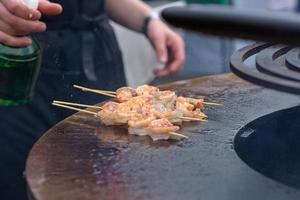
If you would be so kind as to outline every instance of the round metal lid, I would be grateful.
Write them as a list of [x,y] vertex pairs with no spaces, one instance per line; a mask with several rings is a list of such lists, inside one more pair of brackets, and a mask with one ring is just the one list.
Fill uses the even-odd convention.
[[[300,49],[282,45],[275,45],[263,43],[258,43],[245,47],[239,50],[234,53],[231,59],[231,68],[234,73],[242,78],[251,82],[259,85],[277,90],[291,93],[296,94],[300,94],[300,62],[299,57]],[[245,61],[254,55],[256,62],[254,67],[247,65]]]

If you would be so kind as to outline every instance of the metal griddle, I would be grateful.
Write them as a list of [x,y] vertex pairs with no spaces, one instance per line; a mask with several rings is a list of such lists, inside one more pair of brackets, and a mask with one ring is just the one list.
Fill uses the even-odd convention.
[[[279,132],[267,132],[263,130],[256,133],[251,123],[237,134],[238,130],[253,120],[275,111],[300,105],[300,97],[262,88],[246,82],[231,74],[213,76],[178,82],[163,86],[162,88],[175,90],[179,95],[194,97],[206,96],[207,101],[217,101],[224,104],[220,107],[209,107],[204,110],[209,117],[209,121],[205,123],[185,123],[182,130],[191,139],[178,142],[174,141],[153,142],[147,137],[129,136],[125,128],[105,127],[95,117],[82,113],[77,113],[58,124],[47,132],[34,146],[28,158],[25,174],[31,194],[37,200],[63,200],[68,199],[93,200],[97,199],[114,200],[118,199],[129,200],[149,199],[154,200],[180,200],[184,199],[195,200],[201,199],[210,200],[220,199],[225,200],[233,200],[272,199],[276,200],[299,199],[300,191],[291,177],[295,177],[299,180],[299,170],[287,171],[293,162],[281,162],[280,165],[273,160],[284,159],[289,151],[282,151],[282,143],[269,143],[267,137],[279,138],[287,143],[293,141],[293,134],[288,134],[289,138],[284,137],[285,127],[274,128],[280,124],[275,120],[270,125]],[[265,133],[265,140],[256,140],[252,136],[259,136]],[[275,144],[273,148],[262,148],[262,145],[266,147],[271,144]],[[252,143],[246,142],[248,138]],[[275,149],[279,151],[266,151]],[[285,125],[290,125],[287,120]]]

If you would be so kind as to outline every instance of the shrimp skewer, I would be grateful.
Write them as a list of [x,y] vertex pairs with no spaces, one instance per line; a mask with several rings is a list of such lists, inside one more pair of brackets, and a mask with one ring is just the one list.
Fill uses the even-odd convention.
[[136,90],[132,88],[128,87],[123,87],[119,88],[116,92],[116,98],[118,102],[124,102],[130,100],[132,98],[137,96]]
[[173,125],[169,120],[165,119],[158,119],[156,120],[152,120],[147,126],[147,123],[143,124],[145,125],[141,127],[129,127],[128,131],[129,133],[130,134],[137,135],[141,136],[148,135],[152,138],[153,141],[162,140],[167,140],[171,138],[173,136],[183,138],[188,138],[187,136],[174,132],[180,129],[180,127],[178,126]]
[[[115,92],[115,91],[102,90],[96,89],[92,89],[76,85],[73,85],[74,87],[82,90],[83,91],[95,93],[99,94],[116,98],[118,102],[123,102],[130,99],[130,97],[140,96],[145,95],[153,95],[158,92],[160,92],[160,91],[157,87],[146,85],[141,86],[136,89],[135,89],[128,87],[124,87],[120,88]],[[222,106],[222,104],[213,102],[206,102],[202,99],[197,99],[189,98],[195,100],[202,101],[202,104],[206,105],[217,106]],[[124,88],[133,90],[132,91],[132,94],[125,93],[125,91],[119,90],[121,91],[117,91],[120,89],[126,89]]]
[[[128,126],[128,133],[142,136],[147,135],[151,137],[153,141],[160,140],[166,140],[172,138],[187,138],[187,136],[177,133],[180,128],[179,126],[182,122],[193,121],[206,122],[207,117],[203,112],[204,105],[221,105],[216,103],[205,102],[204,99],[199,99],[177,96],[175,92],[169,90],[161,91],[156,87],[147,85],[143,85],[135,89],[128,87],[121,87],[116,92],[103,90],[92,89],[76,85],[74,87],[85,91],[114,97],[116,101],[110,101],[101,106],[96,106],[59,101],[54,101],[53,105],[62,107],[91,114],[100,119],[104,125],[110,126],[115,125],[124,125]],[[94,112],[80,109],[72,106],[100,109],[99,112]]]
[[[144,122],[147,123],[143,125],[149,124],[149,128],[139,128],[140,130],[144,130],[144,134],[141,134],[136,131],[139,129],[129,128],[129,132],[130,134],[141,135],[149,135],[154,141],[162,139],[169,139],[171,135],[172,136],[183,138],[188,138],[187,136],[174,132],[174,130],[179,130],[179,127],[175,126],[174,126],[169,122],[165,120],[163,121],[155,120],[151,121],[152,119],[148,122],[150,123]],[[83,112],[94,115],[94,116],[99,117],[99,113],[94,112],[81,109],[57,103],[52,103],[52,105],[65,108],[72,110]],[[116,105],[108,104],[103,108],[109,110],[112,112],[116,110],[114,106]]]

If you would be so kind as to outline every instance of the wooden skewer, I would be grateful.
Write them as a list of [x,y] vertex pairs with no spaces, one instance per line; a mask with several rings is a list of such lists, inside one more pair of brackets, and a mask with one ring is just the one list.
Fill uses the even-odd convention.
[[95,93],[104,95],[112,97],[116,97],[116,95],[111,94],[104,92],[98,91],[100,90],[92,89],[76,85],[73,85],[73,87],[80,89],[83,91],[85,91]]
[[222,104],[210,102],[202,102],[206,105],[218,106],[222,106]]
[[97,88],[98,91],[110,94],[116,94],[116,92],[114,91],[102,90],[98,90]]
[[97,89],[92,89],[80,86],[76,85],[72,85],[76,88],[78,88],[84,90],[91,90],[98,91],[102,93],[106,93],[114,95],[112,94],[116,94],[116,91],[103,90]]
[[94,115],[97,115],[97,112],[94,112],[86,110],[73,107],[61,104],[56,103],[52,103],[52,105],[59,107],[62,107],[68,109],[82,112]]
[[100,90],[93,89],[91,90],[85,90],[88,91],[95,93],[100,94],[107,96],[114,97],[115,99],[116,95],[114,94],[105,92]]
[[207,120],[200,119],[196,118],[188,117],[180,117],[180,119],[189,120],[196,121],[207,122]]
[[98,89],[94,89],[92,90],[98,91],[103,93],[112,94],[116,94],[116,92],[114,91],[102,90]]
[[53,103],[61,104],[66,105],[76,106],[81,107],[92,108],[99,109],[103,109],[99,106],[95,106],[83,104],[74,103],[61,101],[54,100]]
[[[96,89],[98,90],[94,89],[97,91],[102,92],[100,93],[105,95],[105,93],[108,94],[114,95],[117,93],[114,91],[102,90],[100,90]],[[222,104],[211,102],[204,102],[202,103],[206,105],[217,106],[222,106]]]
[[[76,85],[73,85],[74,87],[83,90],[81,91],[86,91],[90,92],[104,95],[112,97],[116,97],[116,92],[112,91],[104,90],[92,89]],[[204,102],[202,103],[206,105],[217,106],[222,106],[222,104],[211,102]]]
[[[222,106],[222,104],[211,102],[204,102],[202,103],[206,105],[217,106]],[[113,91],[103,90],[96,90],[99,91],[102,93],[112,94],[116,94],[117,93]]]
[[188,139],[188,137],[184,135],[174,132],[168,132],[172,135],[177,136]]

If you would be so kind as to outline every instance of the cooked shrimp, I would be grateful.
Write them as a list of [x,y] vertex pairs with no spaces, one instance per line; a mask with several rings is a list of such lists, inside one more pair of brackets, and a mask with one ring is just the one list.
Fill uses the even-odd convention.
[[207,115],[206,115],[202,112],[200,108],[198,108],[194,111],[193,112],[193,117],[199,119],[207,119]]
[[203,109],[204,105],[204,99],[199,99],[189,98],[183,97],[179,97],[176,99],[176,103],[177,102],[183,103],[184,102],[192,104],[195,108],[199,108]]
[[130,119],[139,115],[139,113],[133,110],[128,106],[125,105],[112,102],[107,102],[102,108],[102,109],[97,115],[102,121],[105,125],[122,125],[127,124]]
[[128,87],[123,87],[119,88],[116,92],[116,98],[118,102],[124,102],[129,100],[133,97],[137,96],[137,94],[135,90],[135,89]]
[[128,125],[131,127],[136,128],[140,128],[144,127],[142,128],[148,127],[151,122],[156,119],[156,117],[152,115],[148,115],[150,116],[138,116],[131,118],[132,119],[128,121]]
[[118,108],[119,104],[119,103],[114,102],[110,101],[106,103],[101,107],[103,111],[104,110],[110,112],[112,112],[116,110]]
[[105,103],[103,107],[102,105],[102,110],[97,113],[97,117],[99,117],[104,124],[107,125],[121,125],[126,124],[128,120],[126,116],[119,116],[119,114],[117,112],[119,105],[119,104],[112,102]]
[[172,132],[179,130],[179,128],[178,126],[174,126],[171,122],[166,119],[158,119],[151,121],[151,122],[147,128],[141,128],[129,127],[128,131],[131,134],[142,136],[149,135],[152,139],[153,141],[162,140],[167,140],[171,138],[173,136],[169,133]]
[[154,99],[162,103],[166,104],[170,104],[174,105],[177,97],[175,92],[167,90],[165,91],[160,91],[153,94]]
[[156,119],[158,120],[154,120],[150,123],[148,128],[151,129],[152,132],[157,133],[163,133],[167,134],[171,132],[175,132],[181,128],[179,126],[175,126],[167,119]]
[[141,96],[144,95],[152,95],[157,92],[159,92],[159,88],[152,86],[147,85],[143,85],[139,87],[136,90],[137,95]]
[[193,111],[195,107],[193,107],[195,106],[187,102],[178,102],[177,100],[176,104],[176,108],[177,110],[188,111]]

